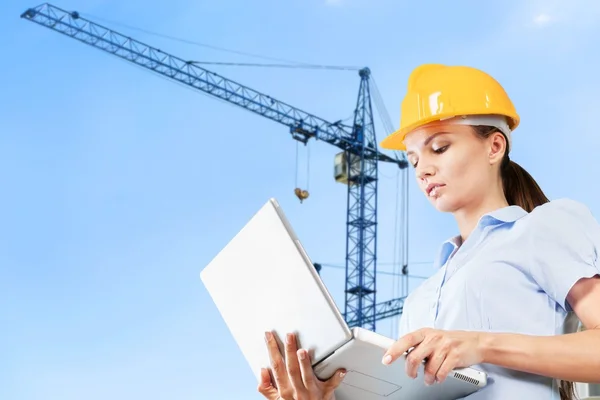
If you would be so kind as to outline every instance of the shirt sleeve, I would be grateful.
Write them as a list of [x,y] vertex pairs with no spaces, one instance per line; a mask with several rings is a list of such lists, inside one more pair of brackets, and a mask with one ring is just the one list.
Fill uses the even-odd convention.
[[600,248],[600,226],[590,211],[585,205],[569,199],[559,199],[543,205],[534,210],[531,214],[533,225],[529,234],[531,240],[529,250],[532,259],[530,263],[530,272],[533,278],[544,291],[566,311],[573,311],[567,301],[567,295],[575,283],[580,279],[592,277],[600,273],[600,269],[598,265],[598,252]]
[[410,333],[408,321],[408,317],[407,313],[406,306],[405,306],[402,313],[401,314],[399,319],[398,332],[398,338],[399,338],[409,333]]

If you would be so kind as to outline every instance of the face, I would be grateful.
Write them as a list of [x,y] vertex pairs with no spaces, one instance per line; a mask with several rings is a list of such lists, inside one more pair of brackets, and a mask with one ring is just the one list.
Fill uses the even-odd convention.
[[494,186],[498,184],[500,179],[498,169],[499,163],[502,159],[505,147],[504,139],[500,133],[493,134],[487,139],[479,138],[471,126],[436,122],[420,128],[408,134],[405,140],[408,161],[415,169],[416,177],[420,188],[437,210],[444,212],[454,212],[482,200],[490,193],[495,193]]

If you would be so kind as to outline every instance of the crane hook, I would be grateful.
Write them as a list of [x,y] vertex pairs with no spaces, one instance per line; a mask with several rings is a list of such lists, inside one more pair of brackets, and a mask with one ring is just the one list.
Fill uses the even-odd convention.
[[299,199],[301,203],[306,199],[309,197],[309,193],[307,190],[303,190],[299,188],[296,188],[294,191],[295,194]]

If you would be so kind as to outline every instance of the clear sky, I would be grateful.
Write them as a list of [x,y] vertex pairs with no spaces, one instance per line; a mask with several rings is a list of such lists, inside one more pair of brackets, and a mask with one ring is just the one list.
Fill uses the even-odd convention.
[[[198,278],[200,271],[268,197],[278,197],[313,261],[342,266],[344,260],[346,187],[333,181],[334,148],[319,142],[300,150],[299,181],[312,195],[301,205],[293,193],[296,182],[296,144],[283,126],[167,80],[52,31],[20,19],[19,14],[38,3],[10,0],[0,4],[0,45],[4,54],[0,66],[0,253],[0,398],[9,400],[260,399],[253,376]],[[511,95],[523,119],[515,134],[512,158],[530,171],[551,198],[568,197],[584,202],[598,215],[598,125],[599,93],[597,38],[600,31],[600,3],[595,0],[410,1],[390,0],[276,0],[163,1],[151,6],[141,0],[65,0],[55,3],[185,59],[239,62],[265,61],[151,35],[124,25],[238,51],[316,64],[370,66],[395,127],[408,73],[419,63],[432,62],[475,65],[495,75]],[[355,71],[285,70],[216,66],[215,71],[331,121],[348,118],[353,112],[360,77]],[[410,182],[410,256],[414,274],[427,276],[438,244],[456,232],[451,216],[436,213]],[[397,168],[382,165],[379,210],[379,258],[383,271],[393,270]],[[321,276],[341,307],[343,298],[344,270],[327,267]],[[392,277],[380,274],[381,300],[391,295]],[[396,318],[378,324],[378,332],[391,336]],[[385,133],[378,124],[378,140]]]

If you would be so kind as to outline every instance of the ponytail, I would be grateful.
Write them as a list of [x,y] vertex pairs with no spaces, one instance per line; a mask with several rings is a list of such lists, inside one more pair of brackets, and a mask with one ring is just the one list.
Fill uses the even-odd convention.
[[[519,206],[529,213],[536,207],[545,203],[549,202],[549,200],[532,176],[528,172],[515,162],[509,159],[508,152],[509,150],[507,146],[507,150],[504,155],[501,166],[501,177],[504,190],[504,194],[509,205],[514,205]],[[490,126],[472,126],[476,134],[484,139],[488,138],[493,132],[498,132],[498,128]]]
[[501,176],[504,189],[504,194],[509,204],[519,206],[529,213],[536,207],[545,203],[549,202],[549,200],[535,180],[526,170],[516,163],[508,158],[508,154],[505,154],[501,168]]

